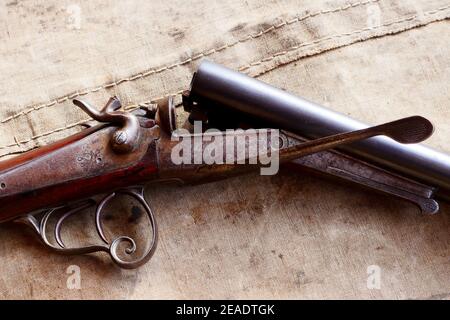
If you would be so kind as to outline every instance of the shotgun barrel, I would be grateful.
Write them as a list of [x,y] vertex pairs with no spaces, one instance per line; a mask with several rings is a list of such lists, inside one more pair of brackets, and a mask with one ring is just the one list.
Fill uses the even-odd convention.
[[[272,86],[263,82],[209,61],[202,61],[192,80],[188,98],[191,103],[207,104],[214,105],[230,112],[238,112],[252,118],[261,120],[273,127],[290,131],[309,139],[314,139],[334,134],[367,128],[368,125]],[[385,137],[375,137],[339,148],[344,152],[402,174],[408,177],[432,186],[437,189],[436,196],[445,200],[450,200],[450,156],[421,145],[404,145]]]

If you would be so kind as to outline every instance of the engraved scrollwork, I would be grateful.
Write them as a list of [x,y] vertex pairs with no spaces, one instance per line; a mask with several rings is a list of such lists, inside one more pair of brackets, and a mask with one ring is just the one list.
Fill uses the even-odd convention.
[[[124,269],[133,269],[143,265],[150,260],[156,249],[158,235],[157,224],[153,212],[144,197],[142,187],[134,188],[120,189],[106,196],[98,203],[93,200],[89,200],[71,209],[61,208],[50,209],[39,218],[34,215],[30,214],[17,220],[31,226],[38,235],[46,247],[55,252],[66,255],[76,255],[87,254],[97,252],[107,252],[115,264]],[[149,242],[144,253],[140,254],[139,257],[129,260],[125,260],[120,257],[120,249],[122,244],[126,244],[125,254],[130,255],[136,252],[137,248],[136,242],[133,238],[124,235],[118,236],[110,240],[106,237],[103,224],[103,214],[105,207],[112,199],[119,195],[127,195],[138,201],[138,202],[144,209],[147,215],[152,230]],[[62,226],[65,220],[71,216],[81,211],[96,205],[95,220],[95,225],[97,233],[103,243],[99,245],[91,245],[74,248],[68,247],[63,241],[61,235]],[[53,234],[55,239],[55,243],[51,242],[48,237],[48,231],[49,220],[56,212],[64,209],[68,210],[58,217],[53,230]]]
[[86,169],[90,169],[94,167],[103,166],[103,161],[102,154],[100,150],[90,150],[86,147],[84,147],[82,152],[81,154],[76,156],[76,160],[77,162],[81,167]]

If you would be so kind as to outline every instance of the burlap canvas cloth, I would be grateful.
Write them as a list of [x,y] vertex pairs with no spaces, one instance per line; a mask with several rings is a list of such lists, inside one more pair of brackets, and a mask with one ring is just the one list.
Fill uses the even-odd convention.
[[[0,156],[4,158],[59,139],[79,130],[88,117],[71,104],[71,98],[80,97],[101,108],[111,95],[117,95],[128,109],[150,104],[159,98],[188,88],[192,73],[202,59],[207,58],[369,123],[374,124],[413,114],[421,114],[432,120],[438,129],[427,145],[449,152],[450,48],[450,0],[436,0],[256,1],[65,1],[9,0],[0,2]],[[147,196],[160,221],[161,241],[157,254],[149,264],[136,271],[122,271],[112,267],[106,259],[101,264],[84,257],[75,258],[61,257],[49,253],[19,227],[3,225],[0,229],[0,253],[1,259],[0,298],[331,298],[450,298],[449,207],[444,205],[441,214],[435,217],[422,217],[409,204],[314,178],[282,175],[275,177],[248,176],[203,186],[180,188],[165,187],[149,189]],[[66,289],[66,267],[78,264],[82,273],[82,290]],[[369,288],[367,271],[374,265],[381,268],[381,288]]]

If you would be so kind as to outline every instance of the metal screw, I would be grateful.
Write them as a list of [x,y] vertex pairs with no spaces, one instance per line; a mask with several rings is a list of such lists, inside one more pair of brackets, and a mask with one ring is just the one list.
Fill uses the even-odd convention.
[[119,130],[115,132],[114,137],[115,144],[120,145],[126,143],[127,139],[127,133],[123,131]]

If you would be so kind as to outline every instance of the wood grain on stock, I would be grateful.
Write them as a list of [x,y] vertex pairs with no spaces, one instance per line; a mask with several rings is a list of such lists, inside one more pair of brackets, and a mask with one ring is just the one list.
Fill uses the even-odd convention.
[[[102,125],[81,131],[81,132],[47,146],[36,149],[0,163],[0,222],[11,220],[24,214],[45,208],[50,208],[65,205],[71,202],[91,197],[91,196],[141,182],[152,176],[156,171],[153,143],[147,146],[149,139],[142,139],[142,146],[135,152],[128,154],[117,154],[112,150],[109,141],[112,132],[115,128]],[[150,134],[148,130],[142,130],[146,134]]]

